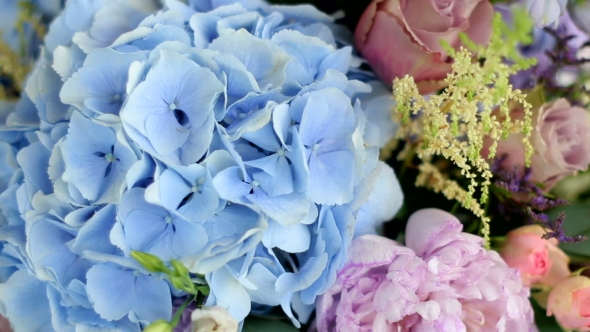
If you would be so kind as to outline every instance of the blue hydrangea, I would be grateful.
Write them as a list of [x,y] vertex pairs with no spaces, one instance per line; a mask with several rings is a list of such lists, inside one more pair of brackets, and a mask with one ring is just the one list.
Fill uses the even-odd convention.
[[158,319],[171,320],[173,298],[183,296],[159,273],[150,273],[129,256],[132,250],[150,253],[166,261],[177,259],[193,273],[204,275],[212,290],[205,304],[224,306],[240,322],[251,312],[262,314],[279,305],[297,327],[309,319],[316,298],[334,283],[337,271],[346,260],[348,245],[355,235],[374,232],[383,222],[392,218],[402,204],[402,194],[393,170],[379,160],[379,150],[394,134],[396,126],[389,118],[390,92],[371,75],[357,68],[360,62],[342,29],[335,26],[332,18],[310,6],[273,6],[262,1],[198,0],[183,1],[121,0],[71,0],[51,24],[39,57],[27,82],[23,96],[10,111],[0,131],[0,313],[8,317],[17,331],[139,331]]

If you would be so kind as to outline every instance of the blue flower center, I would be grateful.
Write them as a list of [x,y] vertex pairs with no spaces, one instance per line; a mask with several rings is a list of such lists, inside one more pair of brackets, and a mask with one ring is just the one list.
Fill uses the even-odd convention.
[[284,156],[285,154],[285,150],[281,148],[281,149],[278,150],[277,153],[279,156]]
[[316,143],[316,145],[315,143],[312,147],[312,151],[316,152],[317,151],[319,150],[320,146],[320,145]]
[[104,157],[108,162],[112,162],[116,160],[115,156],[111,153],[109,153],[104,156]]
[[254,179],[251,183],[252,188],[256,188],[260,185],[259,181],[255,180]]
[[176,104],[175,103],[171,103],[170,105],[169,103],[169,110],[172,111],[176,110],[177,108]]
[[170,216],[166,216],[164,220],[165,220],[165,222],[169,224],[172,223],[172,218]]
[[120,94],[116,94],[111,97],[112,101],[117,102],[121,101],[121,96]]

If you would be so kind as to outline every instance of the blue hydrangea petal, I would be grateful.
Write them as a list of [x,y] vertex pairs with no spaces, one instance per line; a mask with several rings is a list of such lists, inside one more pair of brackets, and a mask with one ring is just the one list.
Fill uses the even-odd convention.
[[19,270],[13,274],[9,280],[5,283],[0,284],[0,300],[3,310],[2,314],[10,320],[14,327],[15,331],[27,331],[54,332],[51,322],[51,313],[49,303],[46,295],[46,284],[24,270]]
[[83,251],[90,250],[110,254],[115,254],[118,250],[114,245],[110,243],[109,236],[111,230],[116,220],[116,205],[112,204],[108,204],[96,212],[81,228],[77,236],[70,247],[73,252],[82,255]]
[[244,29],[241,29],[230,35],[225,35],[218,38],[211,43],[209,48],[220,52],[224,54],[231,54],[238,58],[241,62],[254,77],[260,86],[261,90],[266,91],[270,86],[277,87],[281,85],[285,80],[285,69],[289,59],[288,55],[279,51],[272,43],[256,38]]
[[17,160],[19,165],[23,170],[26,178],[37,190],[41,190],[45,194],[50,194],[53,190],[52,185],[47,173],[43,169],[42,165],[49,165],[50,151],[38,142],[30,145],[20,150],[17,155]]
[[59,45],[67,46],[71,44],[73,35],[77,32],[87,30],[92,24],[95,13],[109,1],[107,0],[81,0],[67,4],[63,11],[51,24],[48,33],[45,38],[45,42],[49,51],[52,53]]
[[172,301],[169,287],[167,283],[152,276],[134,272],[103,264],[96,264],[87,273],[87,292],[96,312],[105,320],[118,320],[129,314],[136,317],[140,321],[152,322],[160,319],[169,320],[172,313]]
[[42,217],[39,219],[29,221],[30,225],[27,228],[27,252],[36,269],[37,277],[44,280],[56,282],[61,287],[65,287],[72,279],[83,279],[86,272],[92,264],[88,261],[70,251],[66,243],[74,238],[70,233],[61,228]]
[[243,255],[251,250],[261,241],[264,231],[268,226],[266,220],[256,212],[244,206],[238,205],[230,205],[216,214],[213,218],[203,223],[203,225],[209,235],[209,239],[205,248],[195,255],[183,258],[183,262],[189,267],[192,272],[206,274],[220,268],[228,262]]
[[285,273],[278,277],[275,286],[278,291],[283,293],[288,292],[292,292],[305,289],[311,285],[322,275],[322,271],[325,269],[328,262],[328,256],[325,252],[319,255],[319,256],[310,258],[302,265],[297,273]]
[[246,196],[247,199],[258,207],[259,207],[262,212],[272,219],[284,225],[291,225],[302,222],[309,213],[311,204],[307,199],[306,195],[302,193],[293,193],[272,197],[268,196],[265,192],[259,189],[254,189],[254,193]]
[[354,236],[359,236],[365,234],[376,234],[382,223],[393,218],[402,206],[404,198],[399,182],[392,169],[387,165],[382,162],[380,162],[374,173],[377,173],[371,177],[374,179],[374,187],[370,194],[366,203],[362,205],[357,213]]
[[141,53],[125,54],[117,52],[111,49],[99,49],[89,54],[84,63],[84,66],[77,71],[70,79],[65,82],[60,94],[62,102],[76,106],[81,109],[85,106],[92,111],[99,113],[105,113],[118,114],[121,106],[125,98],[125,92],[129,67],[132,62],[144,60],[146,56]]
[[207,276],[207,281],[210,286],[211,291],[215,297],[215,305],[216,305],[226,308],[228,311],[236,320],[241,321],[247,316],[251,308],[251,301],[247,291],[241,283],[235,279],[233,275],[224,266],[208,275]]
[[198,162],[205,154],[209,148],[209,144],[213,138],[213,134],[216,124],[213,114],[210,114],[205,121],[200,127],[191,127],[189,136],[185,145],[180,148],[180,161],[182,165],[187,165]]
[[309,165],[309,181],[314,185],[308,186],[308,196],[315,202],[319,204],[332,205],[336,204],[341,205],[349,202],[353,199],[354,175],[354,157],[350,152],[344,151],[334,151],[310,156]]
[[163,208],[146,202],[144,196],[146,191],[141,188],[135,188],[124,195],[119,213],[127,244],[131,249],[151,253],[158,256],[164,260],[168,260],[194,254],[203,248],[207,242],[207,234],[201,225],[170,213]]
[[146,17],[151,13],[158,9],[156,1],[129,2],[127,1],[110,1],[99,8],[94,17],[91,26],[85,31],[76,32],[72,37],[72,41],[88,54],[93,50],[106,47],[112,44],[116,38],[126,32],[130,31],[135,27]]
[[326,138],[342,138],[347,137],[353,133],[355,129],[355,114],[349,99],[342,91],[332,88],[327,88],[320,91],[312,93],[307,97],[305,108],[303,111],[299,132],[302,141],[306,146],[311,147],[315,144]]
[[275,247],[290,253],[298,253],[303,252],[309,248],[311,239],[311,234],[308,227],[303,224],[297,224],[285,226],[271,220],[268,228],[264,233],[264,237],[262,241],[265,247],[271,249]]
[[244,182],[244,176],[240,167],[234,166],[220,171],[213,179],[213,183],[221,198],[238,203],[244,203],[246,202],[243,197],[248,194],[252,190],[252,186]]
[[[159,59],[146,76],[146,80],[138,85],[133,91],[121,112],[121,117],[125,128],[131,137],[145,150],[155,152],[157,157],[167,156],[180,147],[187,140],[191,142],[187,149],[196,148],[203,152],[203,146],[207,147],[209,142],[199,140],[198,144],[190,139],[188,135],[199,135],[198,127],[209,123],[214,104],[220,94],[223,90],[223,86],[209,69],[203,68],[175,52],[162,50]],[[196,162],[197,159],[188,161],[188,163]],[[145,141],[146,137],[150,144]]]
[[56,289],[49,284],[47,287],[47,295],[51,311],[53,328],[57,331],[71,332],[75,332],[76,326],[70,324],[68,320],[68,308],[62,305],[62,294]]
[[186,141],[190,133],[189,129],[185,128],[177,121],[177,117],[171,112],[168,113],[154,114],[147,117],[145,121],[145,127],[146,135],[150,138],[150,142],[157,153],[166,156],[179,149]]
[[227,77],[227,81],[226,86],[227,94],[234,97],[233,99],[241,98],[252,92],[262,92],[253,74],[249,72],[243,63],[234,55],[224,53],[215,56],[214,59],[219,66],[219,68]]
[[266,171],[264,172],[259,172],[254,174],[253,178],[259,182],[259,186],[270,196],[273,197],[292,193],[294,191],[293,178],[291,167],[288,162],[286,157],[277,153],[266,157],[245,163],[250,166],[257,167]]
[[68,105],[63,104],[59,97],[60,90],[62,86],[62,82],[60,77],[51,66],[51,63],[42,57],[36,64],[26,84],[25,90],[29,97],[35,104],[38,110],[41,120],[53,124],[63,121],[68,118],[69,109]]
[[[295,30],[283,30],[273,35],[272,41],[286,50],[290,57],[290,61],[287,67],[287,71],[288,79],[293,81],[301,86],[306,85],[314,81],[319,72],[320,65],[327,56],[334,52],[334,48],[316,37],[310,36],[306,36]],[[347,63],[346,69],[349,68]]]
[[196,13],[190,17],[189,25],[194,32],[193,42],[195,47],[200,48],[205,48],[215,39],[219,36],[217,28],[218,22],[224,17],[245,13],[247,11],[238,3],[230,5],[219,8],[212,12],[204,13]]
[[82,67],[87,56],[77,45],[65,46],[59,45],[53,53],[54,60],[52,68],[60,75],[62,81],[66,82],[78,69]]
[[[267,151],[275,152],[279,150],[282,142],[278,142],[274,135],[273,127],[275,123],[269,123],[255,131],[249,132],[244,133],[241,137],[245,139],[259,147]],[[278,106],[273,109],[273,117],[275,117],[276,111]],[[271,171],[265,169],[258,166],[253,166],[263,169],[268,173]]]
[[[63,175],[63,180],[76,186],[85,198],[98,203],[115,203],[120,200],[120,196],[125,184],[125,176],[128,170],[137,159],[136,155],[127,144],[125,138],[115,132],[116,128],[107,127],[86,118],[77,111],[73,115],[65,142],[61,150],[65,164],[65,171]],[[94,135],[86,135],[91,131]]]

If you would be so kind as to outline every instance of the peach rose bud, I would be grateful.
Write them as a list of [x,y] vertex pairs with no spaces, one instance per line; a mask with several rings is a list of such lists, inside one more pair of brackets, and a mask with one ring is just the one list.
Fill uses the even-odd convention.
[[510,267],[519,269],[524,286],[530,286],[534,284],[553,286],[561,280],[569,276],[570,272],[568,265],[569,263],[569,258],[562,250],[558,248],[556,239],[542,239],[545,232],[541,226],[537,225],[526,225],[518,228],[508,233],[506,237],[506,241],[500,253],[502,257]]
[[590,278],[583,276],[572,276],[561,281],[555,286],[549,295],[548,299],[547,314],[549,316],[554,315],[561,326],[567,329],[581,331],[590,331]]

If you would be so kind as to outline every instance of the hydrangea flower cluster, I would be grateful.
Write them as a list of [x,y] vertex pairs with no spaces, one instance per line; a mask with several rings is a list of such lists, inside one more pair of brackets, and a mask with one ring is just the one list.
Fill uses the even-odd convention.
[[205,304],[223,306],[240,322],[251,312],[263,313],[279,304],[296,325],[309,319],[317,296],[327,291],[336,279],[336,272],[347,259],[346,250],[355,233],[372,233],[377,225],[393,217],[403,198],[393,170],[378,160],[379,149],[393,134],[394,124],[386,119],[391,105],[387,89],[372,76],[357,69],[359,62],[346,42],[346,34],[333,24],[333,18],[308,6],[272,6],[257,0],[232,1],[216,0],[166,1],[138,0],[71,0],[50,26],[40,58],[27,82],[25,92],[2,128],[0,175],[0,312],[10,319],[16,331],[138,331],[153,321],[171,319],[173,298],[184,295],[157,273],[150,273],[129,256],[132,251],[147,252],[165,260],[181,260],[193,273],[204,275],[212,291]]

